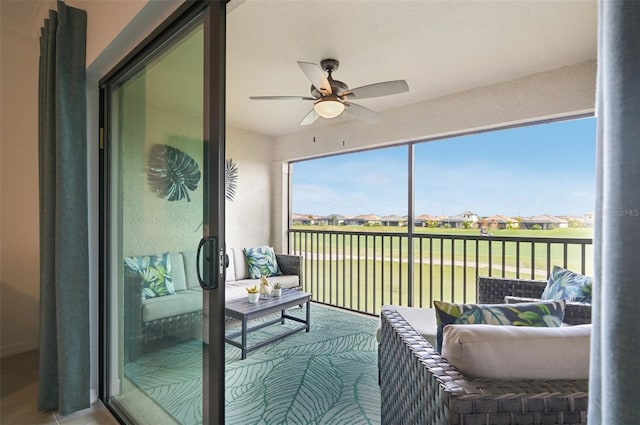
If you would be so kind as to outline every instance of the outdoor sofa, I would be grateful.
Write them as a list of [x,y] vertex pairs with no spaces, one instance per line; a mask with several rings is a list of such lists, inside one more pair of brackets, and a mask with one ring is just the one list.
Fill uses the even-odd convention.
[[[379,350],[379,374],[381,393],[381,407],[382,423],[391,425],[400,424],[471,425],[478,424],[587,424],[588,376],[583,379],[485,379],[473,379],[464,375],[445,358],[391,306],[381,312],[381,330]],[[547,282],[512,279],[478,278],[478,303],[504,303],[504,296],[539,298]],[[578,303],[567,303],[565,321],[570,324],[589,324],[591,305]],[[536,347],[533,343],[531,349],[535,353]],[[461,326],[487,326],[483,325],[456,325]],[[588,375],[588,352],[586,369]]]
[[[169,337],[183,339],[197,336],[202,322],[202,290],[198,282],[196,271],[196,251],[186,251],[184,252],[170,253],[171,271],[175,294],[145,299],[142,289],[143,282],[138,279],[125,278],[124,304],[126,347],[129,359],[137,357],[143,344]],[[226,253],[228,262],[226,270],[225,302],[247,297],[246,288],[260,286],[260,279],[250,279],[248,267],[243,249],[228,248]],[[276,254],[276,260],[283,275],[268,278],[271,284],[280,283],[283,288],[299,288],[303,281],[302,256]]]

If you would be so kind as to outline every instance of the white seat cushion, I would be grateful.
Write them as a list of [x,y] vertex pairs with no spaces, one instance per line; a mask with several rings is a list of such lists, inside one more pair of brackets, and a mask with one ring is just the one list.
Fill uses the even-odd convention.
[[[381,310],[395,310],[421,335],[434,347],[436,346],[437,321],[436,320],[435,310],[431,308],[405,307],[390,305],[383,305]],[[377,342],[381,342],[381,329],[379,326],[376,333]]]
[[[276,282],[280,283],[282,288],[295,288],[299,286],[299,277],[296,275],[284,275],[280,276],[273,276],[268,278],[269,283],[273,287]],[[247,288],[257,286],[259,287],[261,283],[261,279],[240,279],[232,283],[242,285]],[[227,282],[227,288],[231,282]]]
[[267,278],[269,282],[272,287],[277,283],[281,283],[280,284],[282,288],[295,288],[299,286],[299,275],[282,275],[278,276],[272,276]]
[[246,291],[247,286],[239,281],[235,281],[233,282],[227,282],[225,285],[225,302],[233,301],[238,299],[247,298],[247,289]]
[[175,294],[143,300],[142,315],[143,322],[147,322],[151,321],[202,310],[202,291],[184,290]]
[[483,378],[492,379],[588,379],[590,346],[591,325],[554,327],[501,326],[478,324],[468,325],[446,325],[443,331],[443,343],[442,354],[446,359],[469,379]]

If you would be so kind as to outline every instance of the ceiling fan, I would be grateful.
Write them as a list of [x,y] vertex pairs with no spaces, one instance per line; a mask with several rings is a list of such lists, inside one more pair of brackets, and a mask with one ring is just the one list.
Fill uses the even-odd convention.
[[[405,92],[409,90],[406,80],[398,80],[375,83],[351,89],[344,82],[332,79],[332,74],[339,68],[339,61],[332,59],[325,59],[320,62],[320,66],[313,63],[297,61],[299,66],[311,83],[311,96],[251,96],[251,100],[307,100],[314,101],[314,107],[303,119],[300,124],[301,126],[313,124],[319,117],[330,118],[338,117],[345,111],[355,117],[369,123],[374,123],[380,120],[381,116],[373,110],[351,102],[350,99],[361,99],[385,96]],[[323,70],[327,73],[326,77]]]

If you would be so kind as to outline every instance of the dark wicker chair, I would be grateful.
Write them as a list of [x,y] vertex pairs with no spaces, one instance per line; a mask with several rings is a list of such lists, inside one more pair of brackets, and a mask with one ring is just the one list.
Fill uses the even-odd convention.
[[[395,310],[386,310],[381,313],[382,335],[379,347],[379,376],[381,391],[381,411],[383,424],[483,425],[494,424],[587,424],[588,380],[491,380],[485,379],[469,380],[450,364]],[[504,303],[505,296],[539,299],[546,285],[543,281],[478,277],[478,303]],[[565,322],[572,324],[591,323],[591,304],[567,303]]]
[[588,380],[489,380],[485,379],[469,380],[450,364],[394,310],[384,310],[382,314],[382,338],[380,346],[381,415],[383,425],[412,425],[431,424],[435,425],[540,424],[587,424]]
[[[478,303],[492,304],[505,302],[505,296],[510,296],[534,299],[540,299],[547,282],[543,281],[518,279],[497,278],[493,277],[478,277],[477,285]],[[567,302],[565,309],[564,322],[571,325],[586,324],[591,322],[591,304],[575,302]]]

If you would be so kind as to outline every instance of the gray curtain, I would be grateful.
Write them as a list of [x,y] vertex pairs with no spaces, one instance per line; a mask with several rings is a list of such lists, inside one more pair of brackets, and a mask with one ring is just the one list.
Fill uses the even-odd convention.
[[596,223],[595,234],[595,277],[594,308],[589,397],[589,423],[596,425],[619,425],[640,424],[640,332],[637,321],[640,298],[640,269],[638,265],[640,250],[640,1],[600,0],[599,5],[599,44],[597,105],[598,127]]
[[57,2],[57,11],[50,11],[41,34],[39,97],[40,238],[40,332],[39,409],[43,411],[58,409],[62,416],[90,406],[89,283],[88,272],[86,94],[85,81],[86,12]]

